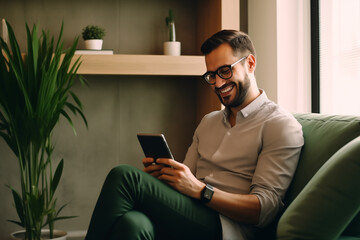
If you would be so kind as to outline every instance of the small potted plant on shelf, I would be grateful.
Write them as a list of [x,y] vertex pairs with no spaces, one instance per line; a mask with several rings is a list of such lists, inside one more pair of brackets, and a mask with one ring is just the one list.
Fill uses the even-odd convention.
[[180,56],[181,52],[181,43],[177,41],[176,40],[175,23],[173,11],[172,9],[169,9],[169,16],[166,17],[166,23],[168,30],[168,37],[169,37],[168,41],[164,42],[164,53],[165,55]]
[[46,32],[42,31],[42,35],[38,37],[38,28],[35,24],[31,31],[26,24],[27,40],[27,51],[22,54],[11,25],[7,23],[8,33],[8,44],[0,37],[0,134],[17,158],[19,167],[19,173],[20,191],[10,186],[19,220],[8,220],[24,228],[23,233],[12,234],[12,239],[38,240],[43,238],[44,228],[48,228],[46,238],[67,239],[54,235],[54,221],[70,218],[58,215],[65,206],[58,207],[55,193],[62,175],[65,160],[56,161],[51,157],[55,147],[52,141],[52,132],[62,115],[74,129],[69,111],[75,114],[79,113],[87,126],[86,119],[82,112],[82,104],[71,88],[76,80],[84,80],[76,73],[80,65],[80,58],[72,61],[78,40],[76,39],[68,50],[64,50],[62,41],[63,25],[61,27],[60,33],[57,41]]
[[85,48],[89,50],[100,50],[102,49],[103,39],[104,35],[105,37],[105,30],[102,28],[98,26],[93,25],[89,25],[85,27],[82,32],[82,36],[85,42]]

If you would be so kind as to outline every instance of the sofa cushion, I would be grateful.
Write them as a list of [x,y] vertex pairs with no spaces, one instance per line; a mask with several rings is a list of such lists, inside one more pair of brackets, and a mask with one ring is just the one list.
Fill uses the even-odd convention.
[[347,236],[358,236],[360,240],[360,211],[359,214],[355,217],[342,234],[342,235]]
[[322,165],[336,152],[343,146],[350,141],[360,135],[360,117],[339,115],[327,115],[311,113],[302,113],[300,114],[294,114],[297,120],[299,121],[303,128],[304,142],[305,142],[300,156],[299,163],[292,182],[288,190],[284,201],[287,206],[291,203]]
[[[337,239],[340,235],[360,210],[360,191],[359,187],[360,177],[360,136],[346,145],[334,154],[319,170],[288,208],[282,216],[279,222],[277,234],[278,239]],[[359,224],[356,229],[360,229]]]

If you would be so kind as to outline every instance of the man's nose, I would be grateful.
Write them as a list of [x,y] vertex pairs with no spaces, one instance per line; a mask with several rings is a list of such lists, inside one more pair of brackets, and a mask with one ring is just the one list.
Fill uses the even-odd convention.
[[226,80],[222,78],[217,74],[216,73],[215,83],[215,87],[218,88],[222,87],[226,82]]

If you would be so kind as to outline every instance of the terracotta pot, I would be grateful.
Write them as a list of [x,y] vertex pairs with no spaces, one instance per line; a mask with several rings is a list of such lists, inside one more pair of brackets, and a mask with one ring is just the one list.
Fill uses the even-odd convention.
[[[58,230],[54,230],[54,238],[51,239],[54,240],[66,240],[67,238],[67,233],[64,231]],[[13,232],[15,233],[10,234],[10,239],[13,240],[24,240],[25,238],[25,230],[20,230],[22,231]],[[41,237],[42,240],[50,240],[49,235],[49,229],[44,229],[40,232],[42,232]]]

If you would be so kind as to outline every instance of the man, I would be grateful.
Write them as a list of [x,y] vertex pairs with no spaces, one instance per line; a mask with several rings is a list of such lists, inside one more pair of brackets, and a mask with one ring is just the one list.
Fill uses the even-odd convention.
[[258,88],[254,74],[256,66],[255,50],[249,37],[240,31],[224,30],[215,34],[203,43],[201,50],[205,55],[207,71],[203,76],[218,96],[225,109],[213,112],[204,117],[196,130],[190,147],[182,164],[172,159],[156,159],[156,165],[152,164],[155,159],[143,158],[144,172],[129,166],[120,166],[113,169],[107,177],[93,214],[86,239],[220,239],[254,239],[258,228],[268,225],[284,206],[282,200],[294,174],[303,142],[301,126],[290,114],[268,99],[264,91]]

